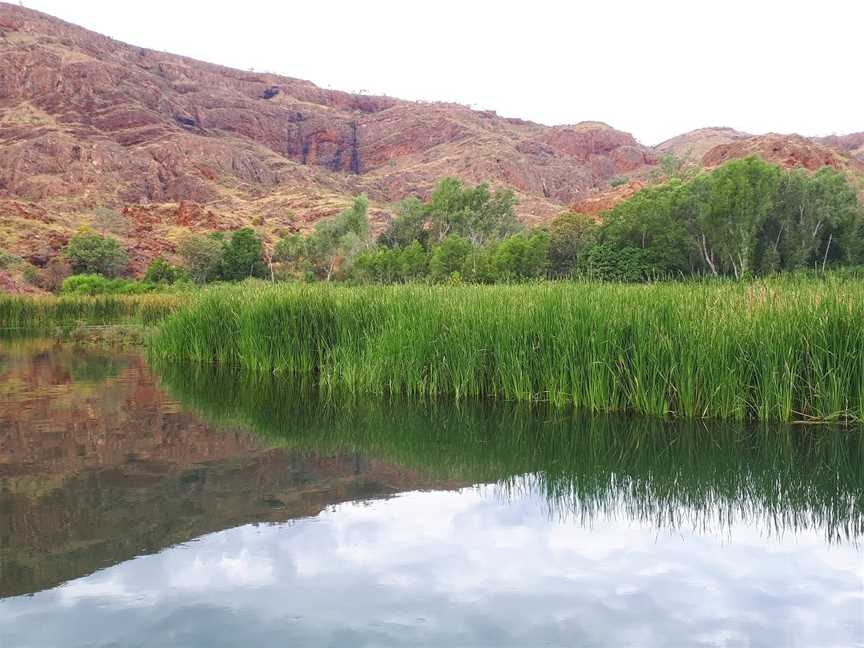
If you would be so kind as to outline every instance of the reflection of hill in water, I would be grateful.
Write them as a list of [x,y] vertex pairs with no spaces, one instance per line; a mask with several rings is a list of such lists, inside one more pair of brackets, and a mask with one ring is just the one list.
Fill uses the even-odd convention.
[[504,492],[517,496],[524,488],[545,496],[553,514],[586,518],[625,510],[627,516],[663,527],[722,531],[737,519],[756,525],[765,533],[780,534],[801,529],[820,529],[829,542],[856,541],[864,532],[864,433],[819,426],[743,428],[734,424],[683,424],[644,419],[587,418],[539,408],[489,404],[409,404],[390,401],[323,402],[288,387],[286,381],[176,366],[163,372],[163,382],[175,397],[210,420],[249,428],[273,445],[312,451],[349,451],[416,469],[432,478],[470,482],[500,482]]
[[[111,356],[38,342],[0,348],[0,597],[41,590],[120,562],[213,532],[251,522],[275,522],[315,515],[334,503],[385,496],[408,489],[433,486],[409,472],[345,452],[315,458],[287,449],[266,448],[249,432],[206,426],[163,393],[139,356]],[[72,374],[72,367],[87,368],[86,381]]]

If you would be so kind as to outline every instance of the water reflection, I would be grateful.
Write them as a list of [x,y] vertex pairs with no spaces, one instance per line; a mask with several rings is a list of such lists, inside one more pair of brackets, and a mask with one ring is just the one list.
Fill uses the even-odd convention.
[[284,380],[176,366],[162,371],[163,385],[185,405],[213,422],[246,427],[274,446],[311,451],[348,450],[408,466],[434,478],[473,483],[497,482],[499,492],[509,497],[540,494],[552,515],[585,524],[595,517],[617,515],[670,530],[683,528],[717,534],[739,520],[772,536],[809,528],[820,531],[828,542],[856,542],[864,532],[864,435],[861,431],[826,427],[747,427],[726,423],[673,423],[641,418],[587,417],[539,407],[483,403],[410,403],[379,399],[321,400],[302,389],[291,389]]
[[576,415],[504,405],[411,404],[377,400],[321,400],[279,381],[185,368],[161,368],[157,380],[139,355],[82,351],[41,341],[0,345],[0,598],[0,646],[234,646],[242,644],[266,646],[864,646],[864,558],[861,551],[864,440],[860,432],[825,428],[744,429],[730,425],[672,425],[625,419],[583,419]]
[[245,429],[207,425],[162,391],[140,355],[77,349],[45,341],[20,341],[0,347],[0,597],[33,592],[132,558],[215,531],[251,522],[273,522],[314,515],[333,503],[378,496],[431,485],[405,470],[350,453],[332,452],[316,458],[286,449],[273,449]]

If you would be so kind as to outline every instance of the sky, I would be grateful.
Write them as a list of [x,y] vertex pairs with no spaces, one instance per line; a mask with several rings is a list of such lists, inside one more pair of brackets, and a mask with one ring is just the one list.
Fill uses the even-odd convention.
[[282,2],[251,0],[242,2],[75,0],[24,0],[24,4],[128,43],[239,68],[278,73],[315,82],[322,87],[418,100],[452,101],[550,125],[598,120],[634,134],[643,144],[652,145],[692,129],[708,126],[726,126],[753,133],[773,132],[824,135],[864,130],[861,39],[864,35],[864,3],[859,0],[727,0],[720,2],[665,0],[625,0],[501,2],[439,0],[427,3],[383,0]]

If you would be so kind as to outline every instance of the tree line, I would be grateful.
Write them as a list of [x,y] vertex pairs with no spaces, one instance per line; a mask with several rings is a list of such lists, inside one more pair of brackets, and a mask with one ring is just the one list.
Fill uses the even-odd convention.
[[640,281],[672,277],[711,276],[743,277],[804,269],[823,269],[864,263],[864,220],[856,191],[844,174],[827,167],[812,174],[802,169],[783,170],[755,156],[729,162],[709,172],[675,175],[664,183],[641,190],[600,217],[566,212],[543,228],[526,229],[516,220],[516,196],[509,190],[491,191],[487,185],[467,186],[455,178],[442,179],[426,201],[411,197],[398,203],[393,217],[376,238],[371,233],[366,196],[357,197],[349,208],[334,217],[318,221],[311,233],[286,235],[269,247],[252,227],[231,232],[187,233],[177,243],[178,266],[161,256],[152,261],[140,283],[121,279],[128,266],[128,254],[116,239],[86,228],[72,236],[62,255],[48,262],[33,282],[47,288],[75,292],[138,292],[169,284],[237,281],[250,277],[283,280],[377,282],[390,283],[415,281],[488,283],[577,276],[606,281]]
[[321,221],[310,236],[294,235],[277,243],[273,257],[289,276],[328,280],[335,277],[360,281],[401,282],[416,280],[490,282],[580,276],[600,280],[629,281],[710,275],[740,278],[777,272],[860,264],[864,259],[864,223],[856,191],[845,175],[826,166],[813,174],[803,169],[784,170],[755,156],[733,161],[700,175],[677,174],[665,183],[642,190],[599,218],[567,212],[542,229],[524,230],[515,216],[516,199],[511,191],[491,192],[486,185],[466,187],[452,177],[442,181],[426,202],[412,197],[401,202],[393,219],[375,240],[370,240],[365,198],[359,198],[351,209],[329,221]]

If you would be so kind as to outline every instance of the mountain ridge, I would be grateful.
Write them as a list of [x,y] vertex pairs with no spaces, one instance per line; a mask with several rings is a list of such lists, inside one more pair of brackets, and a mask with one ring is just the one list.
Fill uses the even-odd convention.
[[683,143],[701,152],[700,165],[753,152],[786,164],[827,164],[864,174],[864,161],[857,157],[861,145],[853,135],[819,141],[789,135],[781,142],[760,136],[724,138],[713,129],[695,130],[652,148],[600,121],[551,127],[451,103],[418,102],[323,89],[308,81],[273,74],[243,71],[126,44],[17,5],[0,3],[0,247],[40,265],[62,246],[77,226],[97,223],[99,209],[110,209],[121,215],[125,230],[119,234],[130,251],[133,270],[140,271],[156,254],[173,254],[178,233],[187,228],[226,230],[253,223],[270,243],[286,232],[307,231],[316,221],[339,212],[359,192],[369,195],[373,228],[380,228],[392,216],[392,204],[408,195],[427,196],[437,181],[446,176],[513,189],[519,198],[519,219],[528,224],[542,223],[572,205],[606,196],[613,182],[645,183],[656,175],[661,155],[683,153]]

